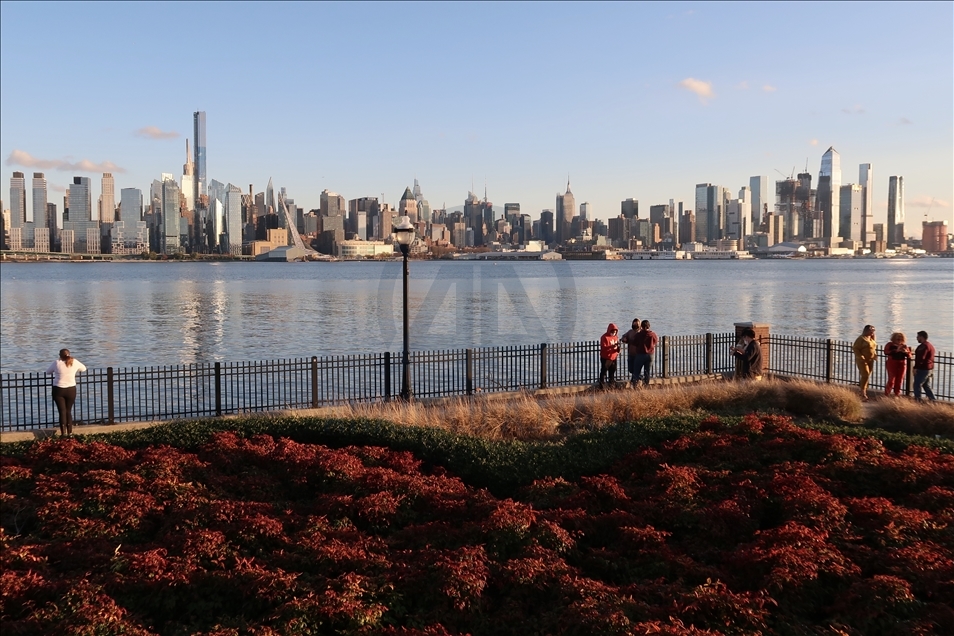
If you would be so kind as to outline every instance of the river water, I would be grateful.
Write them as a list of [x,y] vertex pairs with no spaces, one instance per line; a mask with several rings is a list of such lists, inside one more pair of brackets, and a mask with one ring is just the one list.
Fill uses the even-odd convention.
[[[595,340],[612,320],[625,330],[633,318],[648,319],[659,335],[686,335],[732,331],[734,322],[767,322],[776,334],[853,340],[865,323],[875,324],[882,344],[893,330],[904,331],[912,344],[916,330],[926,329],[938,350],[954,352],[954,259],[917,259],[815,259],[727,261],[482,262],[412,261],[410,265],[410,347],[417,350]],[[90,367],[141,367],[220,361],[261,360],[401,350],[402,339],[401,263],[395,262],[287,263],[214,262],[4,263],[0,269],[0,373],[43,371],[63,346]]]

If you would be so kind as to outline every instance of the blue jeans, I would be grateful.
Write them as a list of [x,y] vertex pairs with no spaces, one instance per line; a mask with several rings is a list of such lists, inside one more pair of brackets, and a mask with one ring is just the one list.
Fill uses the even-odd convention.
[[935,401],[936,397],[930,385],[933,374],[933,370],[925,369],[914,369],[914,395],[917,400],[921,401],[921,393],[923,389],[929,400]]
[[653,354],[636,354],[633,358],[632,380],[635,385],[641,375],[645,385],[649,385],[653,361]]

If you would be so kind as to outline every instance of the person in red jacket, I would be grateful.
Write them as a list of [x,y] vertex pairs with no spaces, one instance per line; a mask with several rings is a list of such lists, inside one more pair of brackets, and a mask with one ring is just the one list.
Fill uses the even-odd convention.
[[608,379],[610,386],[615,387],[616,382],[615,379],[617,360],[620,349],[617,326],[613,323],[609,323],[607,330],[600,338],[600,356],[601,366],[599,376],[599,388],[604,389],[604,381]]
[[911,350],[905,343],[905,335],[900,332],[896,332],[891,335],[890,342],[885,345],[883,350],[886,358],[886,364],[887,380],[885,388],[885,395],[889,395],[893,389],[895,396],[900,396],[902,382],[907,368],[908,361],[911,357]]

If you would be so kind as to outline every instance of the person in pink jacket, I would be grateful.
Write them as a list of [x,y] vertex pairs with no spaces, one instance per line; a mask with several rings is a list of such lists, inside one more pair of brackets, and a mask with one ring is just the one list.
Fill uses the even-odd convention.
[[900,332],[896,332],[891,335],[890,342],[885,345],[883,350],[886,358],[886,365],[887,379],[885,389],[885,395],[890,395],[893,389],[895,396],[900,395],[902,382],[912,353],[910,347],[907,346],[904,334]]
[[58,411],[60,431],[62,436],[72,435],[73,424],[72,409],[75,402],[77,393],[75,376],[79,372],[85,372],[88,368],[78,360],[72,357],[68,349],[61,349],[57,360],[48,367],[45,373],[53,375],[52,397]]

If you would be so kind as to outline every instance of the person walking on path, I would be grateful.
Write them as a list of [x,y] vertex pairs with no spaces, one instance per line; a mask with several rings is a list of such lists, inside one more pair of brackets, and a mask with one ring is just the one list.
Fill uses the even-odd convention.
[[884,353],[886,357],[886,364],[887,380],[884,394],[889,396],[893,389],[895,396],[900,396],[902,382],[907,368],[908,361],[911,357],[911,349],[905,343],[905,335],[900,332],[893,332],[890,340],[884,347]]
[[601,366],[599,376],[599,388],[603,389],[608,375],[608,381],[611,387],[615,387],[616,382],[615,378],[617,362],[620,349],[619,339],[617,336],[618,331],[617,326],[613,323],[609,323],[607,330],[600,338],[600,356]]
[[636,352],[634,368],[634,385],[638,382],[639,377],[642,376],[644,385],[648,386],[650,382],[654,354],[658,341],[658,336],[651,330],[651,326],[649,320],[643,320],[641,324],[641,330],[635,337],[635,344]]
[[871,325],[865,325],[862,333],[854,342],[852,348],[855,358],[856,364],[859,370],[860,378],[859,383],[862,400],[867,401],[868,397],[867,392],[870,376],[873,370],[874,362],[876,358],[877,346],[875,339],[875,327]]
[[921,401],[922,388],[930,401],[936,401],[936,397],[931,387],[931,380],[933,376],[934,361],[935,355],[935,348],[928,340],[928,333],[922,330],[917,332],[917,340],[919,344],[914,353],[914,396],[917,401]]
[[636,343],[635,339],[637,334],[641,331],[641,325],[638,318],[634,318],[632,322],[631,329],[621,337],[620,342],[627,344],[628,352],[627,360],[628,364],[628,371],[631,377],[631,382],[634,387],[638,383],[638,378],[635,368],[635,361],[637,353]]
[[75,377],[78,372],[85,372],[88,368],[78,360],[72,357],[68,349],[60,349],[59,358],[48,367],[45,373],[53,375],[52,397],[58,411],[60,431],[62,436],[72,435],[73,424],[72,411],[77,393]]
[[731,351],[736,358],[742,363],[737,377],[741,380],[751,380],[758,381],[762,380],[763,372],[763,365],[761,348],[753,328],[744,328],[741,334],[740,345],[731,347]]

